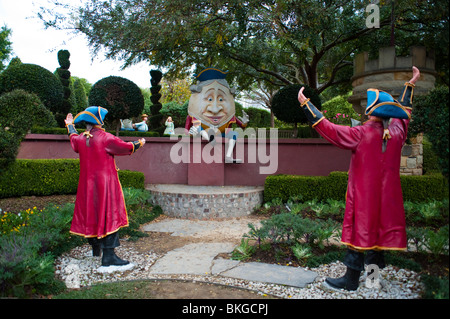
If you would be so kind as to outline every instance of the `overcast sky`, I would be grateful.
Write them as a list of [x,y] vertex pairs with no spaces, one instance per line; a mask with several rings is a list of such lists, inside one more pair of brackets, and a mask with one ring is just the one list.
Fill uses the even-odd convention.
[[149,71],[156,67],[152,67],[147,63],[141,63],[120,72],[121,63],[105,59],[103,55],[92,60],[89,49],[87,40],[81,35],[76,36],[65,31],[50,29],[45,30],[43,23],[38,18],[33,17],[38,10],[39,6],[48,4],[47,0],[0,0],[0,26],[6,26],[13,31],[9,39],[12,43],[13,52],[12,57],[18,56],[23,63],[37,64],[53,72],[59,67],[57,59],[57,52],[62,49],[69,50],[71,66],[69,70],[73,76],[85,78],[92,84],[105,77],[112,75],[124,77],[132,81],[142,88],[147,88],[151,86]]

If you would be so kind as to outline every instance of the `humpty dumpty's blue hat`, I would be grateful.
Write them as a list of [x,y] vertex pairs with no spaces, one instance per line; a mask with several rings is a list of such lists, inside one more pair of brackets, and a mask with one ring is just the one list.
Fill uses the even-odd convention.
[[104,123],[104,119],[106,115],[108,112],[108,110],[102,107],[98,106],[90,106],[83,111],[76,115],[74,119],[74,124],[84,122],[95,125],[103,125]]
[[202,82],[203,81],[218,79],[225,79],[225,78],[228,73],[228,71],[223,71],[219,69],[210,67],[205,69],[195,76],[197,79],[198,80]]
[[406,119],[410,119],[410,114],[403,105],[402,105],[392,97],[389,93],[376,89],[367,89],[367,105],[365,113],[366,115],[370,115],[382,118],[391,118]]

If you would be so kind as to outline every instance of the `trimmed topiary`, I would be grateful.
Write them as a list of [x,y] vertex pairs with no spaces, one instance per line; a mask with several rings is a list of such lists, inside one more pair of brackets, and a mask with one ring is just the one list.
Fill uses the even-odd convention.
[[0,171],[6,167],[15,160],[21,141],[33,125],[37,125],[49,127],[56,125],[56,121],[50,111],[44,106],[39,98],[36,94],[30,93],[23,90],[15,90],[7,93],[0,96]]
[[106,121],[113,124],[116,129],[117,135],[120,128],[120,119],[125,119],[140,116],[144,106],[144,98],[140,89],[134,82],[124,78],[116,76],[109,76],[98,81],[92,88],[89,95],[89,106],[100,106],[105,108],[109,111],[106,117]]
[[0,74],[0,94],[13,91],[13,90],[20,89],[36,94],[45,106],[54,114],[60,112],[60,108],[64,100],[64,92],[62,84],[54,74],[41,66],[33,64],[17,64],[7,68],[4,72]]
[[308,86],[300,84],[293,84],[282,88],[275,94],[272,100],[272,104],[271,108],[277,119],[289,123],[297,124],[298,123],[307,124],[308,122],[303,110],[301,109],[300,104],[298,100],[298,94],[301,87],[305,86],[304,95],[309,98],[310,98],[312,103],[320,110],[322,105],[320,98],[316,92]]

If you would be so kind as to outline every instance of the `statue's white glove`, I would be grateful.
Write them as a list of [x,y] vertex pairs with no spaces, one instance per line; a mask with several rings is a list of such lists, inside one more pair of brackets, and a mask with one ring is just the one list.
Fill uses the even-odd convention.
[[198,128],[194,126],[192,126],[189,131],[189,134],[193,136],[197,136],[198,134]]
[[249,121],[249,117],[247,113],[243,110],[242,111],[243,115],[242,117],[238,117],[238,118],[243,124],[247,124]]

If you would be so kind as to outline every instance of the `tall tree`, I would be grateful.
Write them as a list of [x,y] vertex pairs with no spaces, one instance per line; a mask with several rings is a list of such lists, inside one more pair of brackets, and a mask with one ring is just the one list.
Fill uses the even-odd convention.
[[[168,0],[123,0],[105,1],[91,0],[70,15],[59,15],[54,11],[42,9],[40,15],[48,26],[69,27],[87,36],[95,54],[104,49],[108,58],[118,58],[124,61],[124,67],[142,61],[168,69],[166,77],[186,71],[197,65],[197,71],[206,66],[217,66],[231,71],[226,79],[235,80],[243,90],[256,81],[264,81],[276,86],[283,86],[295,83],[304,83],[320,93],[328,87],[342,83],[348,83],[352,74],[352,55],[362,48],[366,49],[378,41],[383,41],[383,46],[388,46],[393,16],[400,21],[404,31],[416,32],[425,24],[436,22],[448,23],[448,14],[417,14],[418,10],[423,13],[442,5],[443,0],[398,0],[393,7],[390,1],[381,1],[379,5],[380,13],[380,28],[367,28],[366,23],[368,1],[360,0],[268,0],[192,1]],[[386,40],[385,29],[389,30]],[[443,27],[436,23],[437,28]]]
[[9,38],[11,34],[11,30],[9,29],[5,26],[4,26],[0,28],[0,72],[6,67],[6,63],[8,60],[12,51],[12,46],[11,48],[12,42],[7,38]]

